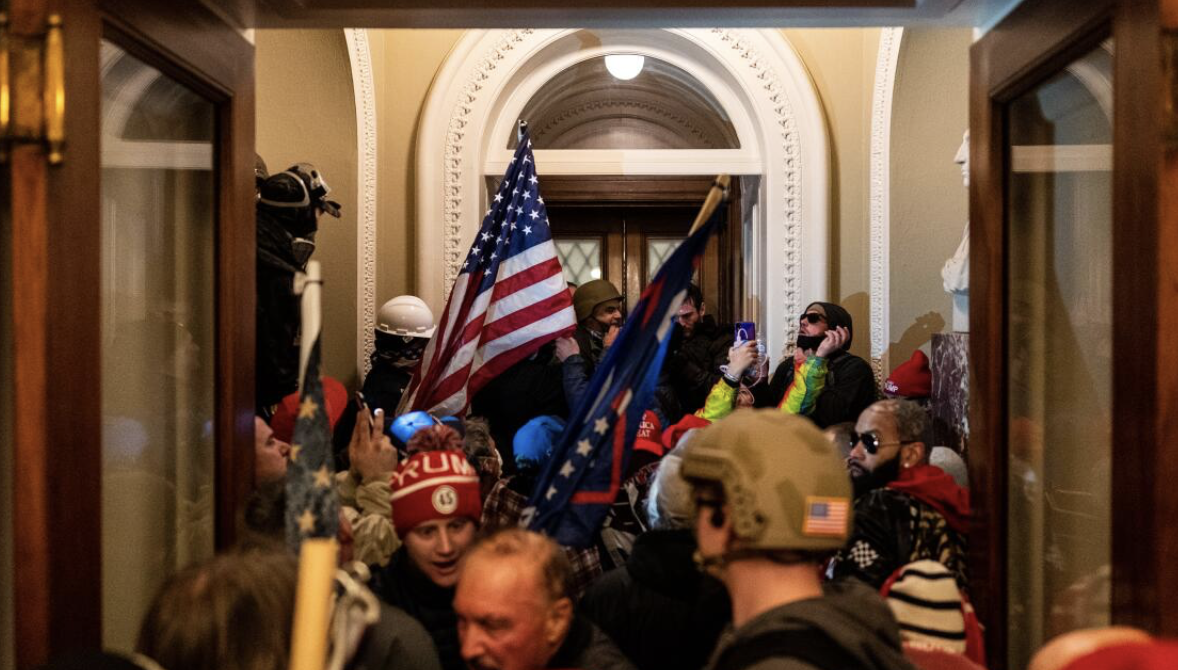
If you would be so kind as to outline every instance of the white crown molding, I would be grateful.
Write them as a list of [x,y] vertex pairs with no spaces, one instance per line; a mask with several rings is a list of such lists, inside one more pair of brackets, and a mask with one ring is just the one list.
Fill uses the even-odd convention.
[[881,29],[873,89],[870,146],[870,283],[871,361],[878,385],[882,380],[888,366],[887,351],[890,341],[889,305],[890,297],[890,137],[894,87],[903,29],[897,27]]
[[[663,59],[693,75],[721,101],[741,140],[738,155],[730,156],[726,166],[760,176],[756,215],[746,258],[750,305],[768,337],[770,352],[783,352],[794,338],[803,301],[829,298],[829,145],[825,119],[815,88],[799,56],[777,30],[702,29],[631,31],[594,30],[590,41],[578,30],[470,30],[458,43],[436,77],[422,112],[417,151],[417,292],[433,308],[439,311],[453,282],[467,242],[476,231],[485,209],[485,174],[499,175],[497,168],[519,113],[543,83],[574,63],[619,49]],[[660,174],[698,174],[707,161],[662,162]],[[597,161],[593,173],[627,174],[626,163]],[[559,170],[574,170],[561,155]],[[548,169],[537,156],[542,178]]]
[[375,312],[377,188],[377,127],[375,94],[371,53],[366,29],[344,29],[351,67],[355,100],[358,145],[357,208],[359,225],[357,233],[357,366],[361,379],[367,375],[374,346]]

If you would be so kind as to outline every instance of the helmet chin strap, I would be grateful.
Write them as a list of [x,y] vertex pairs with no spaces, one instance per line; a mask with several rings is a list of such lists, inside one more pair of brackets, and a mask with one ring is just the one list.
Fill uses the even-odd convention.
[[706,572],[713,568],[723,569],[729,564],[734,561],[752,558],[759,558],[764,556],[764,552],[753,549],[731,549],[718,555],[705,556],[698,548],[693,554],[693,561],[697,567],[702,572]]

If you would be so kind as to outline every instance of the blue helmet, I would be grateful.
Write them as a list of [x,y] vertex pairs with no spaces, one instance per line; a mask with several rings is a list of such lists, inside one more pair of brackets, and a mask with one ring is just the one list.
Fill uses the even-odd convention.
[[419,429],[440,423],[431,415],[424,411],[413,411],[399,416],[392,422],[390,430],[391,438],[399,450],[404,451],[409,440]]

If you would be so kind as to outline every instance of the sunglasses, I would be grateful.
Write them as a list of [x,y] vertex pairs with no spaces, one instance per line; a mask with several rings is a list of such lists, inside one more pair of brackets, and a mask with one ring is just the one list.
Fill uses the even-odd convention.
[[872,455],[877,454],[880,448],[884,446],[889,446],[910,444],[917,441],[911,440],[891,442],[880,442],[878,436],[870,432],[863,433],[852,433],[850,445],[852,450],[856,444],[861,442],[866,452]]
[[800,316],[800,321],[807,321],[811,324],[816,324],[820,322],[826,321],[826,318],[821,314],[814,312],[808,312]]

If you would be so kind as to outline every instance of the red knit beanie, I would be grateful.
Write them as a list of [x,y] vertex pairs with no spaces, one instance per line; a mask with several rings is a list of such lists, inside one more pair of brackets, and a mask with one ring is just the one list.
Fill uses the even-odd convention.
[[672,425],[665,430],[662,435],[662,442],[667,451],[674,449],[684,434],[690,430],[709,426],[712,422],[708,420],[692,414],[687,414],[680,421]]
[[664,447],[660,440],[662,429],[661,423],[652,410],[646,410],[641,420],[634,445],[634,449],[648,452],[660,458],[666,453]]
[[884,384],[884,390],[888,395],[909,398],[919,398],[931,396],[932,377],[927,356],[918,348],[908,361],[895,368]]
[[403,538],[414,528],[423,523],[439,519],[468,518],[478,524],[482,509],[478,476],[462,451],[454,450],[416,452],[399,465],[390,478],[392,517],[395,529],[399,537]]

